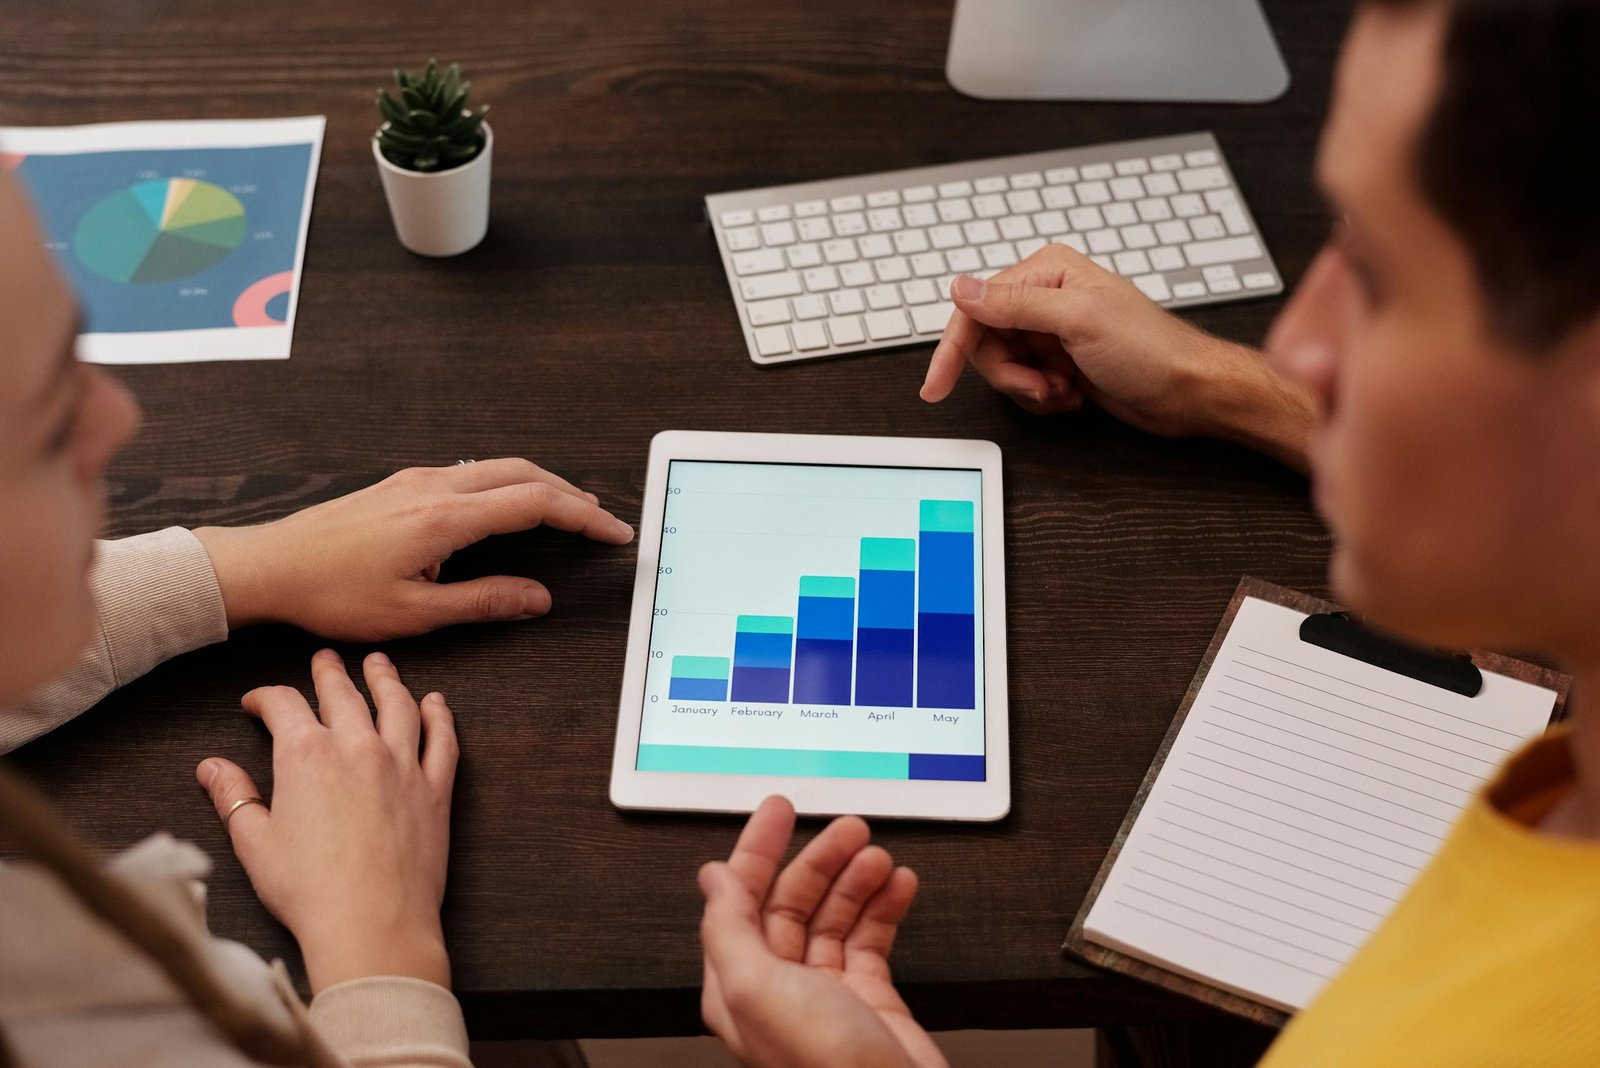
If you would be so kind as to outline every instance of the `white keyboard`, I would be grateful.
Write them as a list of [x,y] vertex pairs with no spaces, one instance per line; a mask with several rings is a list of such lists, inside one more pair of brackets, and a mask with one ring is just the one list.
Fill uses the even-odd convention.
[[706,204],[752,361],[767,364],[833,356],[934,341],[951,313],[950,284],[958,273],[987,278],[1052,242],[1068,245],[1130,280],[1154,300],[1172,309],[1282,293],[1281,279],[1212,134],[1204,132],[707,196]]

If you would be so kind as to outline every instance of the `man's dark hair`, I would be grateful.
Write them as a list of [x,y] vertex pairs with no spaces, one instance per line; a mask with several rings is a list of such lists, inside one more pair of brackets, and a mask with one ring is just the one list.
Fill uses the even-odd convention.
[[1527,348],[1551,347],[1600,311],[1600,0],[1368,0],[1385,7],[1419,7],[1426,2],[1443,3],[1449,23],[1443,48],[1441,88],[1431,116],[1425,121],[1415,152],[1423,195],[1468,246],[1487,300],[1493,329],[1506,341]]

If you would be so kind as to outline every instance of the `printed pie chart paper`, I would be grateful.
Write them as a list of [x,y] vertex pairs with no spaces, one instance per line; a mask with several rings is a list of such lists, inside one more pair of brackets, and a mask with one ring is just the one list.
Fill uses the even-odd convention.
[[78,351],[85,361],[116,364],[289,358],[309,214],[326,121],[317,116],[288,119],[118,123],[69,127],[0,128],[0,167],[22,180],[45,232],[47,245],[78,299],[84,324]]

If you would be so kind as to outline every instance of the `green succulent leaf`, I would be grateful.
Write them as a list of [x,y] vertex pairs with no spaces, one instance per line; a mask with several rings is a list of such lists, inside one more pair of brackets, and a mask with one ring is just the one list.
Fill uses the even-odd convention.
[[441,170],[460,165],[478,156],[484,145],[483,123],[488,106],[470,107],[471,83],[463,77],[459,63],[443,68],[431,57],[419,73],[398,68],[393,72],[395,92],[379,90],[374,101],[385,123],[377,133],[381,152],[396,165],[420,171]]

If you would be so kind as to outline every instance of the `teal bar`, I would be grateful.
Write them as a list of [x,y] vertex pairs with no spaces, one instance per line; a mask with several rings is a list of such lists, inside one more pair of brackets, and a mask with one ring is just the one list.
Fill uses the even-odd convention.
[[969,501],[922,500],[920,504],[920,530],[927,532],[974,533],[974,503]]
[[855,582],[854,578],[842,577],[803,576],[800,578],[799,597],[825,597],[851,599],[855,597]]
[[794,622],[793,617],[741,615],[737,617],[736,631],[745,633],[793,634]]
[[641,744],[638,751],[637,769],[643,771],[879,779],[909,779],[909,754],[889,753]]
[[707,679],[728,681],[731,661],[727,658],[692,656],[674,656],[672,660],[671,676],[676,678],[695,679]]
[[863,538],[861,542],[860,564],[861,570],[904,571],[915,571],[916,541],[912,539]]

